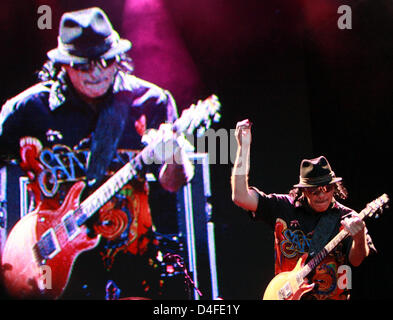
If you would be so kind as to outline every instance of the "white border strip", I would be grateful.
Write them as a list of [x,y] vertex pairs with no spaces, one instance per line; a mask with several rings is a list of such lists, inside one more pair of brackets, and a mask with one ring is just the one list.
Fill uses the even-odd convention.
[[218,282],[217,276],[216,261],[216,257],[215,253],[216,251],[215,242],[214,227],[214,223],[208,221],[207,225],[209,253],[210,269],[211,276],[212,294],[212,299],[216,301],[219,297]]
[[28,177],[22,176],[20,178],[19,176],[19,180],[20,200],[20,219],[28,213],[28,193],[27,188],[29,181]]
[[[195,239],[195,235],[193,215],[191,184],[189,183],[183,187],[184,192],[185,214],[185,219],[187,235],[187,245],[188,251],[189,267],[193,277],[193,282],[198,289],[197,266],[196,256]],[[199,296],[198,292],[194,289],[194,296],[195,300],[199,300]]]

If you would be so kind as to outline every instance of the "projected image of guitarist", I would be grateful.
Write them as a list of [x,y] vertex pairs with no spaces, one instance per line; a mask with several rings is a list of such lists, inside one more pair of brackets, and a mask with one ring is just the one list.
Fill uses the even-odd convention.
[[232,174],[232,198],[235,204],[250,212],[253,219],[263,221],[270,225],[274,231],[275,269],[275,277],[268,286],[262,298],[270,300],[327,299],[349,299],[350,293],[347,286],[340,285],[340,266],[359,266],[374,248],[371,238],[367,231],[363,218],[381,207],[388,201],[386,194],[358,214],[353,210],[343,205],[337,201],[347,198],[347,191],[342,182],[342,178],[336,176],[327,159],[323,156],[312,159],[305,159],[300,162],[300,179],[288,194],[266,194],[257,188],[248,185],[248,178],[250,158],[250,149],[252,137],[251,130],[251,124],[249,120],[244,120],[237,123],[235,135],[238,143],[237,156]]
[[[133,75],[132,60],[125,54],[131,47],[131,41],[119,37],[105,13],[99,7],[64,13],[61,18],[57,48],[47,52],[49,59],[44,65],[40,74],[40,82],[7,101],[0,112],[0,155],[1,165],[16,159],[29,178],[29,192],[34,195],[33,209],[17,223],[8,236],[2,259],[4,285],[12,298],[38,298],[105,299],[108,280],[114,282],[121,291],[120,297],[139,296],[150,298],[159,297],[161,284],[152,218],[149,203],[149,190],[145,175],[147,166],[153,164],[149,168],[166,191],[173,193],[193,178],[194,168],[186,154],[183,131],[191,133],[203,121],[216,112],[210,108],[219,102],[213,97],[207,101],[208,109],[203,103],[189,108],[179,117],[174,99],[170,92]],[[50,272],[50,283],[42,281],[43,271]],[[147,147],[141,137],[147,137]],[[148,132],[156,133],[149,137]]]

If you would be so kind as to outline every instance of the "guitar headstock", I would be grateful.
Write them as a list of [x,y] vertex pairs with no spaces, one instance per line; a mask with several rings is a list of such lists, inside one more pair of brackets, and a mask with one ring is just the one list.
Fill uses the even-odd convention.
[[[146,131],[141,140],[148,147],[141,152],[141,156],[145,164],[157,161],[156,163],[163,163],[165,159],[170,158],[173,154],[173,144],[170,142],[173,137],[173,132],[192,134],[195,129],[198,128],[197,135],[198,137],[202,136],[207,129],[211,126],[212,122],[218,122],[220,118],[219,110],[221,105],[216,95],[212,95],[203,101],[200,100],[183,111],[181,117],[176,120],[173,125],[169,123],[164,123],[160,125],[159,129],[150,129]],[[193,146],[187,142],[186,138],[181,139],[182,135],[178,135],[177,142],[182,143],[183,147],[189,146],[193,151]]]
[[384,208],[388,208],[389,198],[387,194],[384,194],[379,197],[373,201],[367,204],[366,208],[363,210],[367,212],[364,212],[365,216],[378,218],[382,213]]
[[185,132],[188,134],[192,134],[195,129],[197,129],[197,137],[201,137],[205,132],[211,126],[212,122],[219,122],[221,116],[219,112],[221,105],[216,95],[212,95],[203,101],[199,100],[196,104],[191,105],[188,109],[183,110],[181,117],[177,119],[174,125],[174,130],[178,132]]

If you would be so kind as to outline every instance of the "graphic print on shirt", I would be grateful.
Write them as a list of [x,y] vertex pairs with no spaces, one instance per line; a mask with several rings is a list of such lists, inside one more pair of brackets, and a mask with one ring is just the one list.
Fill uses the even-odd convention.
[[304,253],[308,252],[310,243],[310,236],[306,235],[300,228],[299,222],[297,220],[291,221],[289,228],[287,224],[283,219],[277,218],[275,226],[275,257],[276,255],[275,272],[277,274],[286,271],[292,270],[295,266],[297,261]]
[[312,296],[320,300],[327,299],[346,300],[349,293],[345,288],[340,288],[338,285],[340,274],[338,274],[338,270],[339,266],[345,264],[345,258],[343,254],[343,245],[339,244],[337,248],[326,257],[315,270],[311,277],[311,281],[316,284],[315,288],[312,292]]
[[311,239],[305,235],[303,231],[299,229],[293,229],[300,226],[298,222],[296,221],[291,222],[291,227],[287,229],[287,225],[284,220],[279,219],[276,223],[276,232],[280,235],[279,240],[280,251],[286,258],[290,259],[302,255],[308,251]]
[[[288,226],[286,222],[282,219],[278,218],[275,225],[275,274],[293,270],[298,260],[304,253],[308,253],[313,232],[305,234],[300,228],[302,227],[297,220],[290,221]],[[308,298],[315,299],[346,299],[347,290],[338,289],[338,266],[344,263],[345,259],[343,253],[342,243],[332,252],[319,264],[310,277],[310,281],[316,284],[315,289],[308,294]]]
[[[56,209],[62,204],[70,188],[75,182],[86,179],[87,166],[90,154],[88,149],[71,148],[61,144],[56,144],[50,148],[43,148],[40,142],[33,138],[26,138],[21,145],[21,167],[27,174],[29,178],[28,190],[31,194],[33,204],[32,208],[47,208]],[[106,239],[105,251],[102,255],[105,264],[109,270],[116,254],[121,251],[127,251],[135,255],[145,253],[151,238],[147,236],[152,225],[151,214],[148,199],[148,185],[144,178],[138,176],[127,184],[103,206],[99,209],[92,229]],[[139,151],[135,150],[118,150],[107,172],[108,177],[118,170],[132,158]]]

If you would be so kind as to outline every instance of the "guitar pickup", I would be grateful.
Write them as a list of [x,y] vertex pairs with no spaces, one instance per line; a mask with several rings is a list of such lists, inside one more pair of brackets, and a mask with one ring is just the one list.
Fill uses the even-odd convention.
[[37,261],[40,265],[43,265],[47,259],[51,259],[55,256],[61,251],[55,232],[53,228],[47,230],[41,237],[39,241],[33,246],[33,252],[35,257]]
[[63,216],[62,221],[64,228],[67,234],[68,239],[69,241],[75,238],[80,232],[80,228],[79,228],[75,219],[74,213],[75,212],[71,211],[70,212]]
[[299,272],[296,276],[296,280],[298,285],[300,286],[304,281],[304,278],[303,277]]

